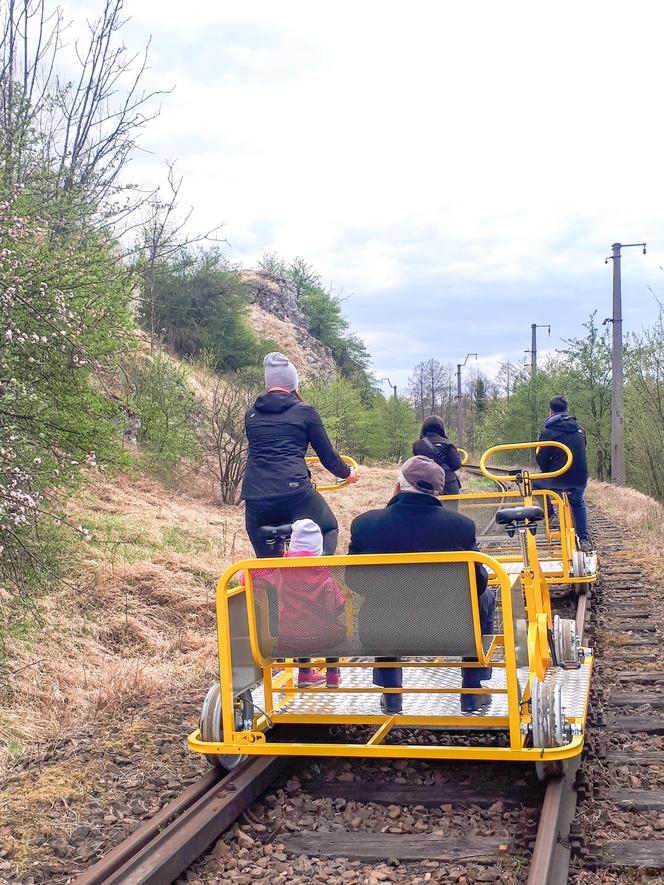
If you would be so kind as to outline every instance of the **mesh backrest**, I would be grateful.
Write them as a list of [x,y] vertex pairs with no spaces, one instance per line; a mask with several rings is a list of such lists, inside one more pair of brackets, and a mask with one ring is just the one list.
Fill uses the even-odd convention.
[[[518,537],[509,538],[504,526],[498,525],[495,520],[497,511],[505,507],[520,506],[523,500],[522,495],[511,495],[504,498],[477,497],[479,498],[458,499],[458,512],[472,519],[476,526],[476,533],[478,545],[483,550],[489,547],[512,548],[516,550],[520,549]],[[533,491],[533,497],[534,503],[546,510],[547,500],[553,500],[541,492]],[[539,526],[536,538],[538,545],[544,545],[550,543],[547,538],[543,521]],[[558,510],[554,501],[554,507]]]
[[472,656],[476,653],[468,562],[443,562],[439,563],[397,563],[373,565],[317,566],[294,568],[255,568],[251,571],[257,618],[258,644],[264,657],[294,657],[314,654],[328,656]]

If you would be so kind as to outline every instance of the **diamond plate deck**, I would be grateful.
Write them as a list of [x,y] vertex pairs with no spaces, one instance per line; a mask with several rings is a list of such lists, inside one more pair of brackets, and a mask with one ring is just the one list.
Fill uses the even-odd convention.
[[[280,708],[280,712],[299,715],[314,715],[327,717],[383,715],[380,706],[380,694],[345,693],[341,691],[315,692],[305,690],[300,694],[294,695]],[[494,695],[489,706],[471,714],[462,714],[460,707],[460,695],[403,694],[403,713],[408,716],[439,717],[456,717],[463,715],[470,720],[507,715],[507,695]],[[577,670],[562,670],[550,668],[546,681],[561,684],[567,717],[583,717],[590,684],[591,664],[585,663]],[[429,669],[416,667],[403,669],[404,688],[461,688],[461,671],[455,668]],[[372,667],[342,669],[342,687],[372,687]],[[488,688],[506,688],[505,669],[493,667],[493,678],[483,684]],[[254,690],[254,701],[259,709],[265,709],[262,686]],[[528,680],[528,668],[518,668],[518,680],[522,691]],[[275,702],[285,696],[275,690]]]

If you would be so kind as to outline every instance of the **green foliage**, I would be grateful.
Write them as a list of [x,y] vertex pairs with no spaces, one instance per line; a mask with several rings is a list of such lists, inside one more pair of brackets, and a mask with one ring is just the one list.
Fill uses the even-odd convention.
[[302,391],[303,398],[314,405],[319,412],[332,442],[339,453],[351,455],[358,460],[363,460],[370,451],[371,413],[364,405],[356,387],[346,379],[336,376],[331,383],[319,382]]
[[200,415],[200,407],[189,385],[186,369],[175,363],[160,350],[155,355],[136,365],[130,379],[133,386],[133,393],[129,405],[131,412],[137,415],[140,420],[139,440],[147,454],[150,464],[162,469],[175,465],[183,459],[195,456],[198,450],[196,428]]
[[258,365],[271,342],[259,342],[248,327],[245,320],[246,305],[241,278],[238,273],[229,268],[219,250],[211,250],[196,256],[188,254],[150,268],[139,262],[138,267],[142,274],[143,292],[139,307],[139,321],[146,330],[154,329],[155,333],[180,356],[194,358],[205,352],[210,367],[220,372]]
[[[529,372],[519,371],[511,380],[510,397],[482,398],[482,409],[477,408],[475,415],[477,427],[478,452],[493,445],[537,439],[548,413],[548,402],[554,395],[562,393],[568,398],[570,413],[577,417],[587,433],[589,471],[598,479],[608,479],[610,472],[610,433],[611,357],[608,331],[597,328],[594,313],[584,325],[586,335],[568,340],[565,349],[550,357],[538,370],[534,387]],[[505,453],[504,463],[512,463],[519,460],[516,453]]]
[[659,304],[658,318],[652,328],[632,337],[626,352],[625,425],[626,463],[627,482],[646,493],[664,501],[664,308]]
[[372,396],[368,405],[354,384],[348,380],[338,376],[330,383],[321,382],[305,389],[303,393],[304,399],[316,406],[322,418],[332,442],[341,454],[348,454],[360,461],[368,458],[382,460],[398,461],[410,456],[412,444],[418,435],[419,428],[414,409],[406,399],[391,397],[387,399],[380,395]]

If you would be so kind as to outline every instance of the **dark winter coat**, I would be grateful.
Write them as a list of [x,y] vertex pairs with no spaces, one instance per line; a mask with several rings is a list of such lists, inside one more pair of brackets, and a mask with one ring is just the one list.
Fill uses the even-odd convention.
[[455,472],[461,468],[461,460],[457,448],[445,437],[430,431],[414,443],[412,448],[413,454],[430,458],[442,467],[445,473],[445,484],[443,494],[458,494],[460,489],[460,482]]
[[[561,413],[549,417],[540,436],[540,441],[556,441],[564,444],[572,451],[573,461],[569,469],[560,476],[545,481],[547,485],[553,489],[562,489],[586,485],[588,478],[588,472],[586,452],[586,438],[585,431],[578,422],[576,418],[565,413]],[[542,472],[552,472],[562,467],[566,459],[565,453],[552,447],[539,449],[536,453],[537,463]]]
[[288,497],[311,487],[311,479],[304,459],[310,444],[325,467],[334,476],[345,478],[350,475],[350,468],[337,454],[326,432],[320,417],[312,405],[300,402],[294,394],[274,391],[259,396],[254,404],[245,414],[245,424],[249,447],[248,457],[241,496],[245,500]]
[[[364,554],[459,551],[477,549],[475,524],[472,520],[442,506],[437,497],[409,492],[402,492],[390,500],[385,508],[368,512],[356,518],[352,523],[349,554]],[[362,581],[361,571],[348,568],[346,572],[346,579],[351,589],[365,597],[359,615],[360,638],[365,642],[392,627],[393,614],[374,594],[379,591],[373,582]],[[406,631],[415,630],[418,618],[417,587],[394,588],[393,592],[403,592],[412,596],[412,624],[403,624]],[[477,563],[476,570],[478,594],[482,594],[487,586],[487,572]]]

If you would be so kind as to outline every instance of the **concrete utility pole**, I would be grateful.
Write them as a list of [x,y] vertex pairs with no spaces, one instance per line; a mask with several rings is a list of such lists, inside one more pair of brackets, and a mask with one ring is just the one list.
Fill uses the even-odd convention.
[[392,388],[395,401],[397,400],[397,385],[393,385],[390,380],[386,377],[382,377],[380,381],[386,381],[391,388]]
[[612,403],[611,426],[611,482],[621,486],[625,484],[624,435],[624,384],[621,283],[621,248],[641,247],[646,255],[646,243],[645,243],[626,244],[616,243],[612,244],[612,256],[605,258],[605,264],[613,260],[613,315],[603,322],[612,322]]
[[536,440],[538,422],[537,409],[538,405],[537,400],[537,389],[536,385],[537,365],[537,328],[546,328],[550,337],[550,330],[551,328],[549,324],[541,324],[531,323],[531,349],[524,352],[531,354],[531,440]]
[[465,366],[469,357],[473,357],[477,360],[477,353],[468,353],[463,363],[457,363],[457,385],[456,408],[457,438],[457,447],[463,447],[462,405],[461,369]]

